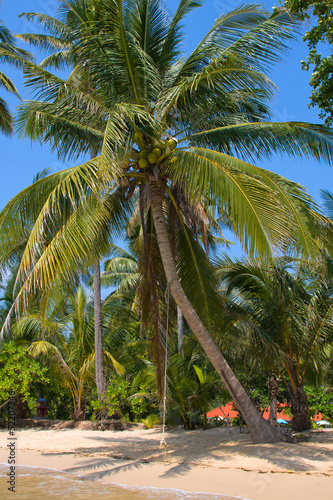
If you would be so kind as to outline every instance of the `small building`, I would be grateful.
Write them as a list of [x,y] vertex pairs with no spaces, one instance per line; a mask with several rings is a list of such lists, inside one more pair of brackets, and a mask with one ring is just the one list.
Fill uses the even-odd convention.
[[[207,413],[207,420],[217,417],[221,419],[225,419],[230,422],[234,418],[238,417],[239,413],[238,411],[234,409],[234,404],[232,401],[223,406],[218,407],[212,410]],[[286,420],[287,422],[291,420],[290,416],[284,412],[284,408],[289,406],[285,403],[278,405],[277,417],[275,418]],[[269,416],[270,408],[261,411],[264,418],[268,420]],[[313,421],[321,421],[323,417],[321,413],[318,413],[313,419]]]

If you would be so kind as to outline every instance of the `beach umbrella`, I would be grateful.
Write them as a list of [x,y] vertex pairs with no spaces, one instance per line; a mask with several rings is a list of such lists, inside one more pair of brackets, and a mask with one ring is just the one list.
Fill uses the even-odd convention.
[[287,425],[288,423],[287,421],[281,418],[279,418],[278,420],[277,418],[277,423],[280,424],[282,424]]
[[316,426],[330,426],[330,422],[329,422],[325,420],[321,420],[316,422]]

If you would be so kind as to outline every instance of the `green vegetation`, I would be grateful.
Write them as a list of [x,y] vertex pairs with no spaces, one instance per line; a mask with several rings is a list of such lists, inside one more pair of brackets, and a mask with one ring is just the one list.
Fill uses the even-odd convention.
[[[62,389],[66,395],[66,407],[61,410],[77,419],[111,417],[144,422],[147,427],[155,425],[159,418],[166,365],[167,424],[181,424],[187,429],[207,425],[206,411],[233,398],[256,443],[280,441],[283,435],[260,416],[261,406],[278,398],[272,382],[272,372],[286,385],[296,431],[311,425],[304,384],[326,379],[332,357],[330,232],[331,222],[302,187],[254,164],[276,153],[309,157],[332,164],[333,136],[329,127],[298,122],[272,123],[269,118],[274,86],[266,74],[270,65],[280,59],[293,35],[295,22],[282,7],[271,14],[256,5],[245,5],[219,17],[191,55],[182,57],[182,28],[184,17],[202,2],[182,0],[172,16],[161,1],[60,0],[57,18],[25,12],[26,19],[35,21],[47,34],[24,34],[20,38],[49,53],[40,66],[28,59],[24,61],[25,82],[35,98],[18,106],[17,130],[21,136],[50,143],[62,160],[89,154],[89,161],[54,174],[42,173],[35,182],[9,201],[0,214],[0,266],[4,303],[1,313],[3,353],[9,345],[25,345],[31,363],[40,363],[56,389],[48,395],[57,399]],[[225,241],[222,230],[226,226],[238,236],[250,259],[242,264],[216,258]],[[179,336],[177,319],[184,317],[184,332]],[[63,80],[56,70],[65,69],[70,75]],[[121,236],[126,250],[113,244]],[[102,301],[101,287],[110,288]],[[256,381],[250,375],[254,369],[259,371]],[[287,256],[276,261],[277,251]]]
[[46,375],[46,368],[36,361],[30,356],[26,347],[20,346],[11,341],[3,344],[0,355],[0,408],[4,408],[13,395],[25,402],[31,410],[35,410],[37,403],[37,394],[35,389],[37,382],[47,384],[49,380]]
[[[1,19],[0,22],[0,62],[10,64],[16,67],[22,67],[25,60],[31,60],[32,55],[28,52],[19,48],[16,44],[14,38],[9,30],[5,25]],[[0,131],[8,135],[13,132],[13,118],[10,112],[7,104],[4,99],[0,98]],[[14,84],[4,72],[0,71],[0,87],[11,93],[15,94],[18,98],[18,92]]]
[[[286,0],[285,4],[291,11],[295,15],[302,20],[307,19],[313,19],[313,24],[311,29],[307,31],[303,39],[307,43],[309,50],[309,55],[305,61],[302,61],[302,69],[308,71],[310,67],[314,67],[310,81],[310,86],[314,89],[311,95],[310,102],[310,106],[318,106],[321,111],[320,117],[324,119],[327,125],[332,125],[333,121],[333,86],[332,82],[333,62],[332,48],[333,44],[333,28],[332,24],[333,8],[333,0]],[[328,54],[326,57],[327,49],[322,50],[324,45],[328,46]]]
[[[318,381],[321,377],[321,370],[329,361],[333,336],[332,324],[333,314],[331,271],[332,261],[323,259],[321,264],[317,263],[311,267],[305,267],[299,262],[294,262],[290,259],[275,259],[268,267],[259,262],[247,260],[236,262],[227,259],[219,264],[218,270],[223,286],[240,319],[234,320],[233,331],[235,338],[255,351],[266,363],[268,368],[274,371],[277,377],[286,385],[291,403],[291,410],[293,417],[293,426],[296,431],[302,431],[311,428],[309,409],[304,388],[305,381],[312,378]],[[296,269],[291,269],[296,263]]]

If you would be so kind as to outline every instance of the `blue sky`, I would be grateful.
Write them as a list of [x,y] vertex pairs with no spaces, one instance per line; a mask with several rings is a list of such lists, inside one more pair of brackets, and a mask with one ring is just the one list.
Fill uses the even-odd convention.
[[[300,61],[306,58],[307,52],[306,44],[300,38],[299,41],[291,44],[289,53],[285,55],[284,61],[274,68],[270,76],[280,91],[272,105],[275,121],[288,121],[295,120],[316,123],[320,123],[317,109],[308,109],[309,96],[311,91],[309,84],[311,73],[300,70]],[[52,155],[48,146],[33,144],[29,141],[20,139],[14,136],[9,138],[0,135],[1,164],[0,210],[4,207],[10,198],[29,185],[37,172],[50,167],[54,172],[67,166],[57,159],[56,154]],[[319,202],[319,189],[332,189],[333,172],[331,168],[312,160],[290,159],[286,157],[274,157],[271,161],[265,161],[261,165],[307,187],[311,195]],[[203,7],[190,14],[185,21],[186,42],[184,48],[186,52],[190,51],[209,29],[217,17],[224,12],[228,12],[244,2],[237,0],[206,0]],[[0,17],[13,33],[32,32],[37,32],[34,25],[18,18],[18,14],[24,11],[42,12],[53,16],[56,12],[58,0],[0,0]],[[23,89],[21,73],[7,66],[1,68],[5,73],[12,77],[21,94],[22,98],[29,99],[29,94]],[[1,90],[1,96],[9,102],[13,110],[18,103],[17,99],[12,97]],[[178,5],[178,0],[166,0],[171,10]],[[270,11],[275,2],[271,1],[260,2]]]

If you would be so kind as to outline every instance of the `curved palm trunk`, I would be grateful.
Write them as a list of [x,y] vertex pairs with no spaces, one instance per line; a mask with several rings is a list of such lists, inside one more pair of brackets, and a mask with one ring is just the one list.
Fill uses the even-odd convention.
[[103,396],[106,391],[106,383],[104,367],[103,350],[103,339],[102,316],[101,290],[100,264],[98,260],[93,266],[94,276],[94,318],[95,340],[95,362],[96,382],[98,398],[101,404],[104,400]]
[[264,420],[248,396],[245,391],[216,345],[189,301],[180,284],[170,246],[163,210],[163,198],[161,189],[152,178],[150,182],[151,194],[151,204],[153,211],[153,215],[158,244],[167,280],[169,284],[171,293],[177,305],[181,310],[190,327],[200,343],[214,367],[219,374],[226,387],[239,409],[247,425],[254,443],[258,443],[277,442],[282,440],[282,436],[277,429],[273,428],[269,423]]

